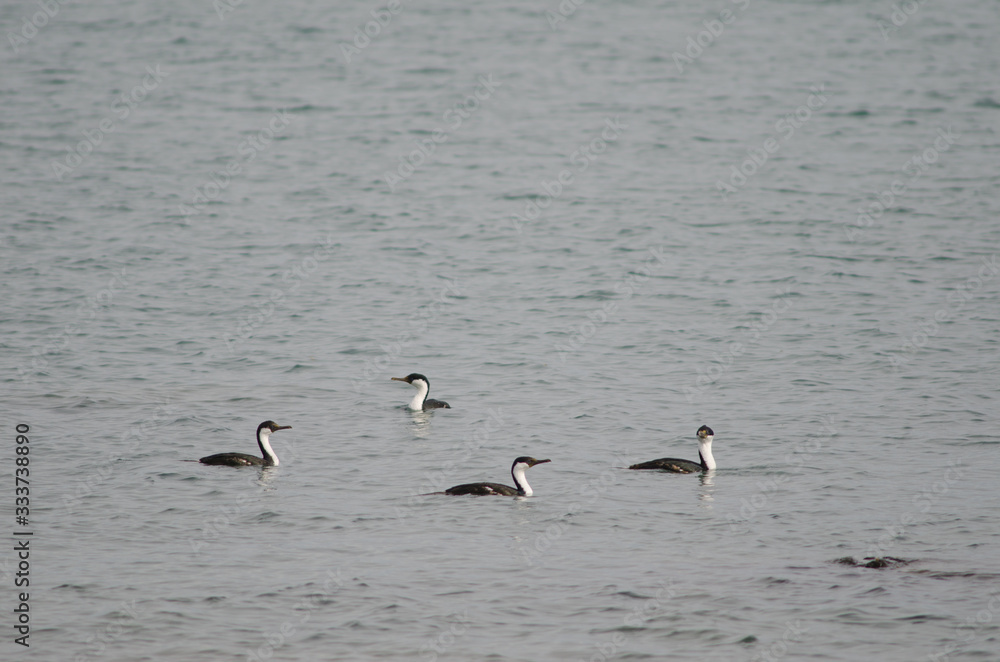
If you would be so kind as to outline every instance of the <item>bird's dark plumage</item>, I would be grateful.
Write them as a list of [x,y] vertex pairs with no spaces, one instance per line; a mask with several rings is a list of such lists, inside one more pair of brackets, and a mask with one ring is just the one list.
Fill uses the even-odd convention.
[[671,458],[663,458],[632,465],[628,469],[637,470],[659,470],[676,473],[693,473],[708,470],[704,465],[681,459]]
[[479,496],[492,495],[517,496],[519,493],[517,489],[512,487],[495,483],[480,482],[482,483],[472,483],[459,485],[446,490],[444,494],[453,495],[475,495]]
[[222,453],[200,458],[200,462],[207,465],[246,466],[263,466],[264,462],[263,458],[250,455],[244,453],[230,452],[228,453]]

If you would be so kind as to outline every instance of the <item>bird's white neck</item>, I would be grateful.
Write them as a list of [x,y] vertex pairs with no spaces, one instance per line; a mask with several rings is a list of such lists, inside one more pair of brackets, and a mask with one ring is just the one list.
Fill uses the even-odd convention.
[[416,411],[422,411],[425,398],[426,398],[429,391],[429,387],[426,381],[422,380],[413,380],[412,385],[417,388],[417,393],[413,398],[409,404],[409,409]]
[[279,466],[279,460],[272,448],[269,442],[270,430],[265,428],[260,430],[258,437],[259,446],[264,456],[270,460],[274,466]]
[[512,476],[515,483],[515,487],[524,492],[524,496],[532,496],[533,492],[531,487],[526,479],[525,472],[528,467],[525,463],[517,463],[512,469]]
[[712,470],[716,469],[716,464],[712,452],[712,444],[713,436],[708,436],[702,439],[699,439],[699,453],[704,463],[708,470]]

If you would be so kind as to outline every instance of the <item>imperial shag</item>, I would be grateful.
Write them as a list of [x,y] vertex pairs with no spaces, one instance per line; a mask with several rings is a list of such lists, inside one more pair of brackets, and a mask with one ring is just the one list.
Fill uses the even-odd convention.
[[444,493],[450,495],[480,495],[531,496],[533,492],[525,477],[525,470],[538,464],[551,462],[549,459],[539,460],[525,456],[517,458],[512,464],[511,473],[516,487],[511,487],[506,485],[486,482],[463,484],[448,489]]
[[420,411],[441,408],[451,408],[447,402],[427,398],[429,391],[429,381],[426,376],[418,373],[412,373],[404,378],[392,378],[390,380],[406,382],[417,388],[418,391],[409,404],[409,408],[414,411]]
[[674,458],[663,458],[630,466],[629,469],[636,470],[658,470],[676,473],[693,473],[710,471],[716,469],[716,463],[712,454],[712,442],[714,433],[712,429],[703,425],[698,429],[697,434],[699,442],[699,451],[700,463]]
[[265,421],[258,426],[257,433],[257,440],[263,457],[257,457],[249,454],[233,452],[217,454],[200,458],[200,462],[209,465],[244,466],[279,466],[279,460],[270,446],[269,437],[272,432],[285,429],[291,429],[291,426],[280,426],[272,421]]

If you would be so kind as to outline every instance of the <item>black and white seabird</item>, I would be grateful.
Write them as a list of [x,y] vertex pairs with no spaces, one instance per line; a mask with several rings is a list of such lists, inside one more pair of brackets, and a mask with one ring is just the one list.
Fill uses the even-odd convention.
[[418,373],[412,373],[404,378],[398,378],[394,377],[390,380],[406,382],[417,388],[418,391],[409,404],[409,409],[416,411],[420,411],[439,408],[451,408],[447,402],[427,398],[429,391],[429,382],[426,376]]
[[269,437],[272,432],[285,429],[291,429],[291,426],[280,426],[269,420],[261,423],[257,430],[257,440],[263,457],[257,457],[249,454],[233,452],[217,454],[200,458],[200,462],[209,465],[242,466],[279,466],[279,460],[270,446]]
[[445,490],[444,494],[453,495],[488,495],[521,496],[526,497],[531,496],[533,492],[525,476],[525,471],[534,465],[551,462],[549,459],[539,460],[525,456],[517,458],[512,464],[511,473],[516,487],[511,487],[506,485],[486,482],[463,484]]
[[629,469],[636,470],[658,470],[677,473],[690,473],[705,472],[716,469],[716,463],[711,451],[714,434],[712,429],[703,425],[698,429],[697,434],[699,442],[699,451],[700,463],[674,458],[663,458],[630,466]]

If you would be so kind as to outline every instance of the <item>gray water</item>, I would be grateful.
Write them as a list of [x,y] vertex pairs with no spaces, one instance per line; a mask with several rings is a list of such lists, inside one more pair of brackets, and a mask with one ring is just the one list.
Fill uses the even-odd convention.
[[[67,2],[48,18],[34,2],[4,3],[1,131],[3,458],[14,468],[17,423],[30,426],[30,649],[14,643],[17,554],[9,542],[0,556],[3,658],[42,660],[1000,660],[1000,517],[997,506],[1000,153],[1000,13],[990,0],[906,4],[912,15],[888,2],[581,2],[530,2],[189,2]],[[510,462],[522,454],[553,460],[530,471],[531,499],[417,496],[466,481],[509,481]],[[271,437],[281,465],[266,471],[203,466],[190,460],[222,451],[254,452],[254,428],[266,418],[294,427]],[[667,456],[697,459],[695,429],[714,427],[717,472],[701,477],[627,471],[630,463]],[[411,387],[388,378],[422,371],[452,410],[410,414]],[[843,557],[895,557],[910,562],[881,570],[834,563]],[[13,470],[1,491],[5,527],[15,532]]]

